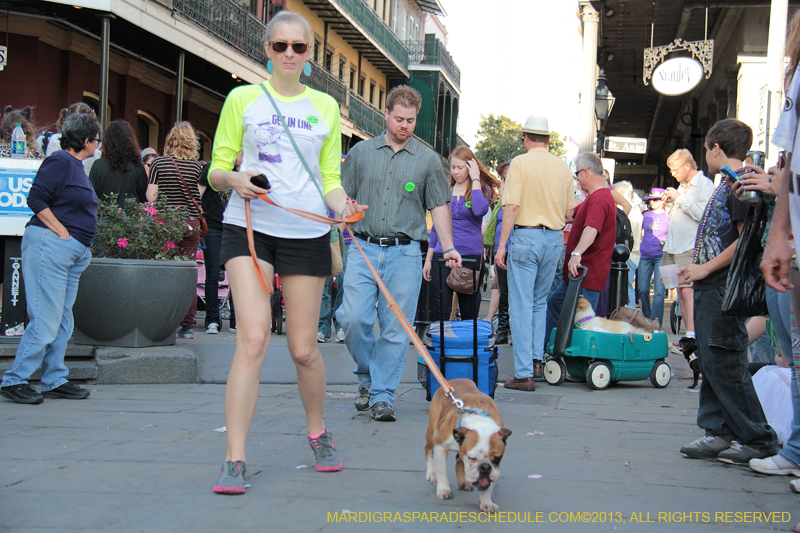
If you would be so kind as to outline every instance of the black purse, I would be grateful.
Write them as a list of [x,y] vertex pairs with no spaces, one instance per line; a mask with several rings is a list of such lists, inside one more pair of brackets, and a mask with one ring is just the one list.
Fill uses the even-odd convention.
[[760,267],[763,250],[761,243],[767,220],[767,208],[762,204],[760,208],[750,207],[745,219],[728,273],[727,282],[727,294],[722,306],[722,314],[745,318],[767,314],[766,296],[766,285]]

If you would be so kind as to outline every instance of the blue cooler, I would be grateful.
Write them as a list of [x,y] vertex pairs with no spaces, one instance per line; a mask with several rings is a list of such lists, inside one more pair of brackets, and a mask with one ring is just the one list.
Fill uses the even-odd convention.
[[[444,354],[443,356],[439,322],[431,324],[426,340],[429,352],[447,380],[462,378],[474,380],[480,391],[494,398],[497,380],[497,349],[494,345],[494,337],[492,323],[485,321],[447,321],[443,323],[444,337]],[[440,386],[427,367],[420,356],[418,361],[420,381],[426,389],[426,398],[429,402]],[[477,328],[477,345],[475,337],[475,328]]]

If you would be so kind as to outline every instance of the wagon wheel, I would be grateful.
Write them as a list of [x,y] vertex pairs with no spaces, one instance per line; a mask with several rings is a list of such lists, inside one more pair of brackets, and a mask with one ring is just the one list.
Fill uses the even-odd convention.
[[283,306],[280,306],[278,312],[277,320],[276,325],[276,331],[277,335],[282,335],[283,331],[284,313]]
[[649,379],[654,388],[663,388],[667,386],[671,379],[671,367],[662,360],[658,360],[654,365],[653,369],[651,372]]
[[561,358],[554,358],[547,361],[544,365],[543,373],[545,381],[550,385],[558,386],[564,382],[566,375],[566,366]]
[[586,376],[587,383],[595,390],[602,390],[608,387],[611,381],[611,374],[610,369],[606,363],[600,362],[594,362],[588,368]]

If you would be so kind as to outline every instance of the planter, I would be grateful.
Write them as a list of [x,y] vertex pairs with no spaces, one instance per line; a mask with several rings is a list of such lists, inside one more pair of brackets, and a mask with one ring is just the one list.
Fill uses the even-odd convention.
[[170,261],[94,258],[81,276],[76,301],[73,308],[75,323],[74,343],[102,346],[136,347],[175,345],[175,332],[189,308],[196,293],[197,275],[197,264],[193,261]]

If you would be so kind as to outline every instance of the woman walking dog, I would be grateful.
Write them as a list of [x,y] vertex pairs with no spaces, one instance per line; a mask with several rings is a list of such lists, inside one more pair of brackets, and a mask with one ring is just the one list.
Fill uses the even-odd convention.
[[[307,420],[308,442],[315,455],[317,471],[341,471],[342,462],[324,422],[326,376],[324,363],[317,346],[317,323],[325,279],[331,272],[330,226],[300,217],[259,200],[256,195],[269,192],[252,184],[250,178],[263,173],[271,186],[269,196],[283,207],[301,209],[325,216],[329,207],[340,220],[361,211],[361,207],[347,199],[340,180],[341,141],[339,107],[333,98],[300,84],[299,78],[311,55],[311,29],[305,18],[284,10],[270,20],[266,30],[265,47],[269,60],[267,69],[273,77],[266,83],[235,88],[226,99],[216,134],[209,181],[214,190],[233,190],[224,217],[221,263],[225,263],[236,304],[240,312],[237,317],[237,344],[226,388],[227,455],[213,491],[226,494],[244,494],[245,444],[257,405],[260,373],[269,343],[271,319],[270,295],[263,288],[248,247],[244,201],[255,200],[251,203],[254,243],[258,265],[268,281],[280,273],[285,304],[288,348],[297,370],[297,380]],[[231,171],[239,150],[244,153],[240,172]]]

